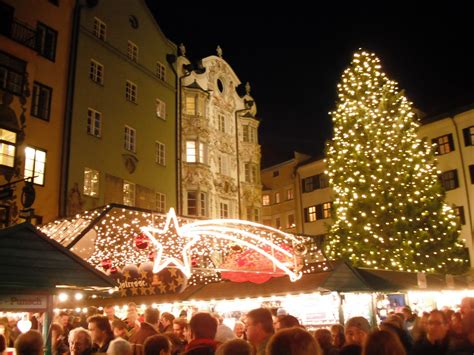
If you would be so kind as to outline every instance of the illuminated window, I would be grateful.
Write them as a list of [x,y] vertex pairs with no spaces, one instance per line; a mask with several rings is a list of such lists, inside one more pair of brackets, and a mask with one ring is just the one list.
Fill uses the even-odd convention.
[[158,61],[156,64],[156,76],[160,79],[164,81],[166,77],[166,68],[162,63]]
[[155,161],[157,164],[165,166],[166,165],[165,160],[165,144],[162,143],[158,141],[156,141],[155,144]]
[[138,46],[133,42],[129,40],[128,42],[127,49],[127,55],[130,60],[137,62],[138,60]]
[[263,195],[262,198],[262,205],[266,206],[270,205],[270,195],[266,194],[267,195]]
[[160,213],[165,213],[166,211],[166,195],[162,193],[158,192],[156,194],[156,202],[155,209]]
[[156,101],[156,113],[157,117],[161,119],[166,120],[166,106],[165,102],[157,98]]
[[89,78],[93,81],[99,84],[103,84],[104,78],[104,66],[100,63],[93,59],[91,59],[90,66],[89,74]]
[[101,137],[101,130],[102,114],[99,112],[91,108],[88,108],[87,125],[87,133],[96,137]]
[[276,192],[275,195],[275,203],[277,204],[281,202],[280,193],[281,192]]
[[457,206],[453,208],[454,212],[454,213],[458,219],[461,225],[465,225],[466,224],[465,219],[464,210],[463,206]]
[[318,220],[331,218],[331,216],[332,202],[325,202],[327,203],[320,204],[306,208],[305,207],[304,212],[305,222],[313,222]]
[[2,128],[0,128],[0,165],[8,167],[14,167],[15,160],[16,144],[16,133]]
[[193,163],[206,163],[207,161],[207,146],[205,143],[195,140],[188,140],[186,143],[186,162]]
[[332,204],[331,202],[327,202],[322,204],[322,219],[331,218],[331,212]]
[[287,200],[291,200],[294,199],[294,192],[293,188],[291,188],[287,190]]
[[135,204],[135,184],[125,180],[123,182],[123,204],[129,206],[134,206]]
[[441,136],[433,139],[432,143],[436,145],[436,154],[439,155],[447,154],[448,153],[454,151],[454,144],[452,134],[448,134],[448,135]]
[[136,131],[135,129],[125,125],[124,130],[124,148],[129,151],[134,152],[136,151]]
[[257,169],[257,165],[254,163],[245,163],[244,165],[245,181],[249,183],[257,183],[258,181]]
[[304,209],[305,217],[305,222],[312,222],[316,221],[316,206],[311,206],[309,207]]
[[34,81],[32,98],[31,115],[45,120],[49,120],[50,116],[51,101],[52,93],[52,88],[44,85]]
[[25,147],[25,162],[24,177],[27,178],[33,177],[34,184],[40,185],[44,185],[44,180],[46,157],[46,152],[42,150],[29,147]]
[[94,197],[98,197],[99,193],[99,172],[95,170],[87,168],[85,168],[84,173],[84,187],[83,194],[89,196]]
[[198,95],[196,94],[189,94],[185,96],[185,112],[187,115],[198,116],[202,116],[203,114],[201,111],[201,100],[200,100]]
[[126,83],[126,100],[135,103],[137,102],[137,85],[132,82],[127,80]]
[[104,41],[106,40],[106,25],[103,21],[96,17],[94,19],[94,27],[93,32],[94,36]]
[[456,169],[452,170],[441,173],[440,178],[441,183],[445,190],[446,191],[452,190],[458,188],[459,186],[458,178]]
[[295,218],[294,214],[290,214],[289,213],[288,218],[287,228],[294,228],[295,226]]

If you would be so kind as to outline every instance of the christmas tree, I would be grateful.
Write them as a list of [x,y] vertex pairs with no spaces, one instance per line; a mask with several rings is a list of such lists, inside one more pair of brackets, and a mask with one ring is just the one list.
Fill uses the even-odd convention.
[[380,61],[375,55],[360,50],[355,53],[350,67],[345,70],[338,88],[338,100],[336,109],[331,114],[334,125],[334,138],[326,147],[327,171],[334,194],[333,215],[334,223],[331,227],[325,246],[326,254],[332,259],[347,259],[355,266],[402,271],[458,273],[464,271],[469,264],[466,250],[459,240],[459,226],[453,211],[444,201],[444,192],[438,179],[432,146],[418,138],[416,133],[418,125],[411,104],[397,87],[397,83],[388,79],[381,69]]

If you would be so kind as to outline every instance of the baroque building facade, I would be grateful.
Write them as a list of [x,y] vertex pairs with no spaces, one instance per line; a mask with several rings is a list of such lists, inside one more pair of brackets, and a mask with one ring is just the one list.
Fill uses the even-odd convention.
[[179,159],[179,182],[178,193],[181,207],[180,214],[191,217],[214,218],[237,218],[260,222],[261,216],[260,147],[258,143],[258,123],[256,103],[250,94],[250,84],[245,85],[245,94],[241,97],[236,91],[241,82],[231,67],[222,57],[222,50],[218,47],[217,54],[205,58],[194,64],[186,57],[185,48],[181,45],[177,65],[178,78],[180,90],[179,99],[179,110],[178,145],[180,150]]

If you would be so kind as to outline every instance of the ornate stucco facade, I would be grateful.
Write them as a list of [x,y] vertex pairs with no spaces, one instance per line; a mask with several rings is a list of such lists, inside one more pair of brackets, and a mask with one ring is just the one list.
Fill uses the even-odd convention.
[[186,57],[184,47],[181,47],[177,65],[180,89],[179,110],[180,121],[178,131],[180,154],[180,183],[179,190],[181,215],[208,218],[237,218],[260,221],[261,199],[260,164],[261,155],[258,140],[259,121],[256,116],[257,112],[256,105],[250,94],[250,85],[246,84],[246,95],[240,96],[236,89],[241,83],[234,71],[222,57],[222,50],[218,49],[218,55],[204,58],[196,66]]

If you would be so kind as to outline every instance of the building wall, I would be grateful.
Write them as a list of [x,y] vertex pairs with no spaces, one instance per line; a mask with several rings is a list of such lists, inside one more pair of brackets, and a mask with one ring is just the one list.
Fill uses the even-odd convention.
[[[58,217],[59,206],[60,167],[62,156],[61,146],[63,135],[63,128],[67,87],[67,75],[69,58],[70,38],[74,1],[70,0],[59,1],[57,6],[47,1],[25,0],[2,0],[3,4],[11,5],[14,9],[14,20],[16,28],[8,35],[0,34],[0,50],[26,62],[27,86],[30,95],[26,97],[26,101],[22,106],[19,95],[13,95],[13,101],[10,106],[19,120],[24,109],[25,123],[25,141],[17,148],[18,174],[9,181],[15,181],[24,177],[25,161],[25,150],[27,146],[46,151],[46,161],[43,185],[34,184],[36,198],[33,206],[36,217],[32,218],[33,223],[48,222]],[[31,114],[34,90],[33,86],[35,82],[45,85],[52,90],[49,115],[44,115],[45,119],[36,117]],[[53,56],[49,59],[39,53],[35,42],[38,36],[37,26],[41,23],[56,31],[56,46]],[[12,207],[12,223],[21,222],[16,212],[22,208],[20,200],[23,183],[18,183],[15,190],[17,198]],[[20,38],[27,33],[27,38],[32,38],[32,48],[21,43]],[[7,182],[4,176],[0,176],[0,186]],[[4,92],[0,87],[0,100]],[[34,33],[33,38],[30,31]]]
[[[71,133],[71,152],[68,167],[68,214],[113,202],[124,203],[124,180],[135,184],[135,201],[130,203],[138,207],[157,209],[156,192],[166,195],[165,210],[176,205],[176,77],[165,56],[176,53],[176,46],[166,38],[153,18],[144,1],[112,1],[99,1],[96,7],[82,7],[77,52]],[[85,167],[99,172],[99,188],[96,196],[88,196],[85,188]],[[98,111],[102,114],[101,137],[88,134],[88,108]],[[90,77],[91,59],[103,65],[103,84],[94,82]],[[136,130],[135,151],[128,150],[124,147],[125,125]],[[136,103],[126,99],[126,84],[127,80],[137,85]],[[165,145],[165,164],[156,163],[155,145],[157,141]],[[106,39],[99,39],[94,32],[96,18],[106,24]],[[135,61],[128,57],[128,40],[138,45],[138,56]],[[166,103],[166,114],[163,118],[158,117],[156,99]],[[165,72],[164,80],[157,73],[157,61],[163,65]]]

